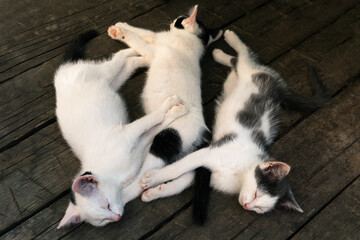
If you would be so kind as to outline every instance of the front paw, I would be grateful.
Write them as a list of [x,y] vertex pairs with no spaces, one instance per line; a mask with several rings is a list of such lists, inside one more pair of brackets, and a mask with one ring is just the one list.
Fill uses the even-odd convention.
[[174,105],[181,103],[181,99],[176,95],[173,95],[173,96],[166,98],[162,105],[162,108],[165,113],[171,109]]
[[151,171],[147,171],[143,176],[140,182],[141,187],[144,189],[146,189],[154,186],[159,182],[156,179],[156,178],[158,171],[159,170],[149,170]]
[[226,30],[224,34],[224,38],[226,42],[232,41],[237,39],[238,38],[236,34],[231,30]]
[[108,29],[108,34],[112,39],[123,40],[125,39],[125,35],[126,31],[123,29],[119,27],[115,26],[110,26]]
[[188,111],[184,104],[176,104],[168,110],[165,115],[165,119],[170,120],[175,120],[175,119],[185,115]]

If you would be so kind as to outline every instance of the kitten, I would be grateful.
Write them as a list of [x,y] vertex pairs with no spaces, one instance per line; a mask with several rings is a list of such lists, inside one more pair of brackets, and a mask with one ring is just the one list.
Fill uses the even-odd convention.
[[219,102],[211,146],[195,152],[178,161],[159,170],[151,170],[145,173],[141,181],[144,188],[157,186],[161,188],[163,182],[175,179],[192,170],[202,166],[211,170],[211,184],[213,188],[225,193],[239,195],[238,200],[244,209],[254,211],[258,213],[264,213],[281,206],[300,212],[304,212],[295,200],[286,178],[290,170],[290,165],[271,158],[268,154],[267,149],[273,142],[278,133],[279,111],[281,107],[307,112],[315,110],[324,104],[328,98],[325,87],[313,75],[317,93],[310,99],[303,99],[288,88],[277,72],[267,67],[259,64],[248,48],[237,36],[234,32],[227,30],[224,35],[225,41],[238,53],[238,57],[233,57],[218,49],[213,50],[214,59],[225,66],[232,67],[224,86],[222,97]]
[[[122,41],[135,50],[150,63],[147,79],[142,95],[142,100],[145,113],[150,114],[156,110],[164,99],[175,94],[179,97],[188,110],[188,114],[171,123],[168,128],[159,133],[155,138],[138,179],[133,182],[125,191],[123,202],[128,202],[144,192],[139,181],[144,172],[150,169],[157,168],[176,161],[185,155],[209,144],[211,135],[205,123],[202,112],[200,81],[201,77],[200,60],[206,46],[220,38],[222,34],[222,30],[207,30],[204,25],[196,19],[197,11],[196,5],[188,16],[180,16],[171,23],[169,31],[156,33],[152,31],[133,27],[125,23],[119,23],[109,28],[108,35],[114,39]],[[147,202],[159,198],[173,195],[181,192],[192,184],[194,177],[194,172],[188,172],[175,180],[158,188],[149,189],[142,194],[142,200]],[[196,170],[196,178],[210,178],[210,172],[204,168]]]
[[56,113],[62,134],[74,152],[81,162],[81,170],[74,180],[72,187],[72,197],[65,215],[57,228],[84,221],[96,226],[102,226],[110,222],[119,221],[123,212],[123,204],[121,200],[121,190],[131,182],[140,169],[149,147],[155,135],[165,128],[174,120],[187,113],[185,106],[178,104],[179,100],[175,95],[164,99],[153,112],[131,123],[127,123],[127,114],[124,104],[117,91],[137,68],[146,66],[148,62],[131,49],[121,50],[113,56],[111,60],[99,62],[81,60],[85,43],[98,34],[94,31],[90,31],[81,35],[72,42],[64,58],[64,62],[55,73],[56,103]]

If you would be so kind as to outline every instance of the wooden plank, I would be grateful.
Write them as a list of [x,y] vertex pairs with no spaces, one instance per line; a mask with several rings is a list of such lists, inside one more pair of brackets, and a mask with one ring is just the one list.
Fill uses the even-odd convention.
[[[358,178],[349,186],[332,202],[323,210],[291,239],[335,239],[349,239],[347,240],[356,239],[360,236],[360,211],[359,207],[360,195],[360,179]],[[356,154],[360,160],[359,150]]]
[[276,211],[263,215],[243,210],[237,202],[237,197],[224,196],[219,193],[211,193],[210,209],[208,221],[203,228],[193,225],[191,218],[191,209],[187,209],[150,237],[153,239],[188,239],[196,234],[199,239],[220,239],[224,238],[231,239],[285,239],[311,218],[339,192],[358,176],[360,172],[359,152],[360,148],[360,127],[358,123],[360,119],[360,97],[358,93],[360,89],[360,81],[358,81],[334,98],[331,103],[308,118],[274,144],[271,153],[276,159],[286,161],[293,167],[290,177],[292,189],[299,203],[305,211],[304,214],[282,211]]
[[[60,12],[55,15],[65,16],[48,22],[44,25],[43,21],[44,17],[41,10],[41,6],[31,4],[29,11],[19,11],[28,18],[18,20],[17,23],[27,26],[29,21],[33,23],[32,27],[21,30],[13,24],[9,25],[8,28],[14,28],[16,32],[15,37],[22,41],[14,44],[10,37],[4,45],[0,60],[0,83],[9,80],[14,77],[51,59],[62,54],[67,43],[73,38],[74,34],[91,29],[96,29],[105,34],[108,26],[120,18],[124,21],[128,21],[138,15],[142,14],[155,7],[165,3],[165,0],[140,1],[140,0],[121,2],[110,0],[94,6],[89,6],[81,11],[74,13],[68,14],[69,9],[57,0],[53,4],[63,6],[56,10]],[[29,20],[28,21],[30,12],[35,12],[39,14]],[[5,14],[4,18],[8,17]]]

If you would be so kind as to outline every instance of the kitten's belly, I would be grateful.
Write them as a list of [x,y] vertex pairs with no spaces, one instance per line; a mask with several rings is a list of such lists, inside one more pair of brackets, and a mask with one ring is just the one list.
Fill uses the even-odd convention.
[[220,191],[231,194],[239,194],[241,186],[240,185],[240,180],[238,175],[234,174],[226,174],[218,172],[212,172],[211,179],[211,186],[217,190]]

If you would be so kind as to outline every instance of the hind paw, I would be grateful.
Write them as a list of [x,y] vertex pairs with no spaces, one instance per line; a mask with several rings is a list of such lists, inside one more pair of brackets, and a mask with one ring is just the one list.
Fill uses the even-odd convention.
[[110,26],[108,29],[108,35],[113,39],[121,40],[125,39],[125,30],[119,27],[115,26]]
[[162,184],[154,188],[150,188],[146,190],[146,191],[142,193],[141,198],[143,202],[149,202],[158,198],[161,196],[161,192],[163,192],[165,187],[166,186]]
[[143,176],[140,182],[141,187],[144,189],[149,188],[157,184],[156,176],[158,171],[159,170],[149,170],[151,171],[147,171]]

